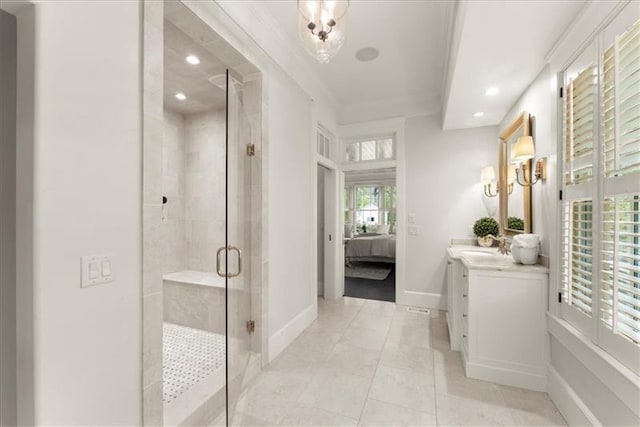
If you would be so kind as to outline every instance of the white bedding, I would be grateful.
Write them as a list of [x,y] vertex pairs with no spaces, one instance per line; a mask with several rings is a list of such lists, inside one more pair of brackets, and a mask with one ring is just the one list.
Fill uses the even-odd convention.
[[345,250],[345,256],[350,258],[353,257],[376,257],[391,258],[395,259],[396,249],[396,239],[394,234],[387,235],[359,236],[348,241],[347,242]]

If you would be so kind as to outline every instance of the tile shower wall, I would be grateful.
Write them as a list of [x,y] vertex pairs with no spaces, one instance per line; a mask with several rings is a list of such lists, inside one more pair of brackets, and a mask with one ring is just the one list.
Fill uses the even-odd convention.
[[185,219],[187,268],[191,270],[215,273],[216,250],[225,245],[225,110],[210,111],[186,116],[185,121],[186,170],[185,179]]
[[162,206],[162,216],[165,232],[165,236],[163,273],[182,271],[187,269],[187,258],[185,224],[185,161],[186,157],[185,142],[185,121],[183,115],[165,108],[164,113],[163,155],[162,170],[162,187],[163,195],[167,197],[167,203]]

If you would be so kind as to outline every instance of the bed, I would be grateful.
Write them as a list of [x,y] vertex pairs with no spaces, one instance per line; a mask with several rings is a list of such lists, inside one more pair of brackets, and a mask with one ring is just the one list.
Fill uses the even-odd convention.
[[345,248],[345,257],[347,265],[354,261],[378,262],[395,263],[396,251],[396,238],[395,234],[374,234],[370,235],[361,235],[347,240]]

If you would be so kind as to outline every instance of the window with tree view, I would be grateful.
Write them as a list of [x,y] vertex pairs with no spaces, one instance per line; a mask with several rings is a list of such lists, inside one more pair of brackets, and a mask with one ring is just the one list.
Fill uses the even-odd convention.
[[377,185],[355,185],[347,186],[345,193],[345,224],[351,224],[360,229],[364,226],[367,227],[378,225],[394,225],[396,218],[396,189],[395,185],[385,184]]

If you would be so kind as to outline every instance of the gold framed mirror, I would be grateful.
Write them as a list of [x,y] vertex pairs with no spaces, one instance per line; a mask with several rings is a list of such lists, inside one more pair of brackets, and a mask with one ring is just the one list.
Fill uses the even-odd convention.
[[[508,126],[500,133],[499,162],[499,209],[501,234],[506,235],[512,235],[532,232],[532,187],[519,185],[516,175],[519,167],[511,161],[514,145],[519,137],[526,136],[532,136],[530,117],[529,113],[523,112]],[[519,173],[524,175],[523,182],[531,182],[532,160],[527,160]]]

